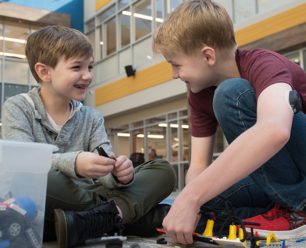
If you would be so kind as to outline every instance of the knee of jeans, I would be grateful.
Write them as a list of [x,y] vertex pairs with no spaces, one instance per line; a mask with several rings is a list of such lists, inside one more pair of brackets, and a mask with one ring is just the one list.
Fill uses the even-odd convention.
[[216,89],[214,95],[213,102],[213,106],[214,112],[217,118],[223,114],[228,112],[228,108],[232,106],[236,106],[238,101],[243,94],[247,91],[250,91],[255,92],[254,88],[251,85],[247,80],[239,78],[233,78],[223,81]]

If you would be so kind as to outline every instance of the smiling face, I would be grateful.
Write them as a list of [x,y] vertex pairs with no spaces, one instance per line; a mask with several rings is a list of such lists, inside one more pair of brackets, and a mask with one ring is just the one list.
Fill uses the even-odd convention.
[[62,56],[58,61],[58,62],[54,69],[48,66],[48,70],[50,79],[49,86],[49,90],[52,95],[64,100],[70,101],[72,99],[79,101],[84,100],[86,91],[93,79],[92,69],[93,69],[93,57],[86,58],[86,57],[76,58],[72,58],[65,60]]
[[213,72],[213,68],[214,62],[210,56],[204,52],[199,53],[193,56],[189,56],[181,52],[178,52],[165,56],[166,60],[171,64],[172,68],[172,76],[175,80],[179,78],[186,83],[186,85],[194,94],[210,86],[214,86],[215,82]]

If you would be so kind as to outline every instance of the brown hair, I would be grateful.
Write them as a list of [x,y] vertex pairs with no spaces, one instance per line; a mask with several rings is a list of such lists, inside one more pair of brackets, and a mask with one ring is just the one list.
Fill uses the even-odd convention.
[[159,27],[154,34],[152,48],[155,54],[161,52],[163,55],[175,52],[180,51],[188,55],[193,55],[204,47],[209,46],[234,52],[237,45],[235,39],[233,24],[224,7],[210,0],[189,0],[182,3],[177,7],[174,10]]
[[36,63],[40,62],[47,65],[52,67],[54,69],[57,63],[59,58],[63,56],[65,60],[76,57],[79,58],[84,56],[87,58],[93,56],[93,49],[91,44],[88,38],[84,34],[77,30],[70,28],[56,25],[54,26],[49,26],[41,28],[37,31],[31,34],[27,39],[25,50],[26,57],[27,57],[31,72],[38,83],[41,81],[36,72],[34,67]]

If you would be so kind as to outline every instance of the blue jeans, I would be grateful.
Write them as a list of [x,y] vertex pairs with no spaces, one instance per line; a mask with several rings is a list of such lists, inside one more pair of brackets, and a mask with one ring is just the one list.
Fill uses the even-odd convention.
[[[306,132],[306,115],[302,112],[294,115],[290,139],[284,147],[274,156],[254,172],[205,204],[206,206],[223,211],[219,216],[224,217],[225,201],[230,201],[235,209],[235,214],[242,219],[249,218],[267,212],[275,203],[283,207],[296,211],[302,210],[306,204]],[[213,104],[214,113],[220,125],[229,144],[234,141],[237,137],[256,123],[257,113],[257,103],[255,90],[247,80],[236,78],[223,81],[217,88],[214,95]],[[203,216],[197,228],[197,232],[201,232],[205,228],[207,216]]]

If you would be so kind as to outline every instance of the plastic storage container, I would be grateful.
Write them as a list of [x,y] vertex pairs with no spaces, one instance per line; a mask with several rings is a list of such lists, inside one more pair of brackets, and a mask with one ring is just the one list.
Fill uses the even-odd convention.
[[44,217],[47,180],[47,174],[51,167],[52,156],[52,152],[57,150],[57,147],[52,145],[32,142],[20,142],[0,140],[0,248],[7,247],[42,248]]

